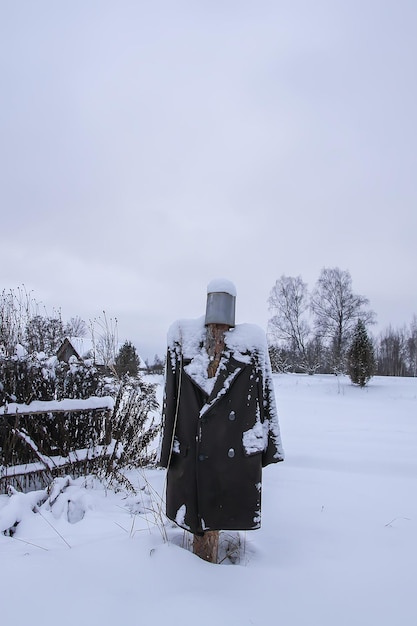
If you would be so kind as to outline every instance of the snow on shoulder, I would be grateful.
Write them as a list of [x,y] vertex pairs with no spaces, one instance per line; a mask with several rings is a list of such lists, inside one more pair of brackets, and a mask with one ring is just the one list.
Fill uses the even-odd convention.
[[225,342],[228,349],[235,353],[240,353],[255,352],[259,354],[264,354],[268,351],[267,347],[266,336],[263,330],[258,326],[254,324],[243,323],[235,326],[229,332],[225,333]]
[[[205,324],[205,317],[204,316],[194,319],[181,319],[173,323],[169,329],[167,339],[168,347],[172,352],[176,347],[180,349],[184,358],[191,359],[200,351],[205,340],[206,331]],[[236,355],[244,355],[250,353],[257,353],[260,357],[265,358],[268,352],[265,332],[258,325],[245,323],[235,326],[225,333],[225,347]]]
[[174,351],[177,346],[185,359],[193,358],[200,349],[205,337],[205,317],[204,316],[194,319],[182,319],[178,320],[171,325],[168,331],[167,341],[169,350]]

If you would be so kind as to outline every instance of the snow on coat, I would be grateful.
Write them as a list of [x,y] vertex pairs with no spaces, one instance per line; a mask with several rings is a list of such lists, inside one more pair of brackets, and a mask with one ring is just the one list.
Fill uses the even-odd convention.
[[207,378],[209,358],[205,348],[205,334],[204,317],[197,320],[184,320],[174,323],[169,329],[163,416],[163,430],[159,453],[160,466],[168,467],[167,478],[166,509],[168,517],[179,525],[195,534],[200,534],[207,530],[247,530],[259,528],[261,523],[261,489],[262,467],[284,460],[270,365],[265,335],[257,326],[246,324],[238,325],[225,333],[225,346],[215,378]]

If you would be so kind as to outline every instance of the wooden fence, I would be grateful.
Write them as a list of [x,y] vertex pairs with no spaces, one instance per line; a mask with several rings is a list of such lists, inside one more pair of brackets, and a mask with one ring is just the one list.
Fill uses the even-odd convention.
[[82,400],[70,400],[58,402],[35,402],[28,405],[11,405],[0,408],[0,493],[6,493],[8,484],[24,492],[45,487],[57,476],[68,474],[74,477],[95,471],[113,454],[112,433],[112,399],[107,397]]

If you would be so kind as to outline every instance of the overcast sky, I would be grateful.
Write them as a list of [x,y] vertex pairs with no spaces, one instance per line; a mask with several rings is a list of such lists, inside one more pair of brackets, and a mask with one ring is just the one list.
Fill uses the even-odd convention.
[[0,276],[0,288],[13,289],[23,284],[49,309],[61,308],[64,321],[77,314],[87,321],[103,312],[118,319],[119,338],[132,340],[145,358],[165,351],[167,327],[176,319],[204,315],[207,283],[218,276],[233,280],[237,289],[237,322],[252,322],[267,328],[269,292],[280,275],[299,276],[312,288],[324,266],[350,270],[354,292],[367,296],[378,317],[378,327],[408,323],[417,311],[416,74],[417,44],[417,3],[413,0],[240,0],[66,1],[0,0]]

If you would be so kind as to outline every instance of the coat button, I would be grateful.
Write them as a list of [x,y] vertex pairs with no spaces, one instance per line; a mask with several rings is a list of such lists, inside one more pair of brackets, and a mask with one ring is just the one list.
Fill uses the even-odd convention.
[[236,418],[236,413],[233,411],[230,412],[228,417],[230,421],[234,421]]
[[228,456],[229,458],[233,458],[235,456],[235,452],[233,448],[230,448],[228,451]]
[[199,454],[198,458],[200,462],[201,461],[204,461],[207,457],[203,454]]

